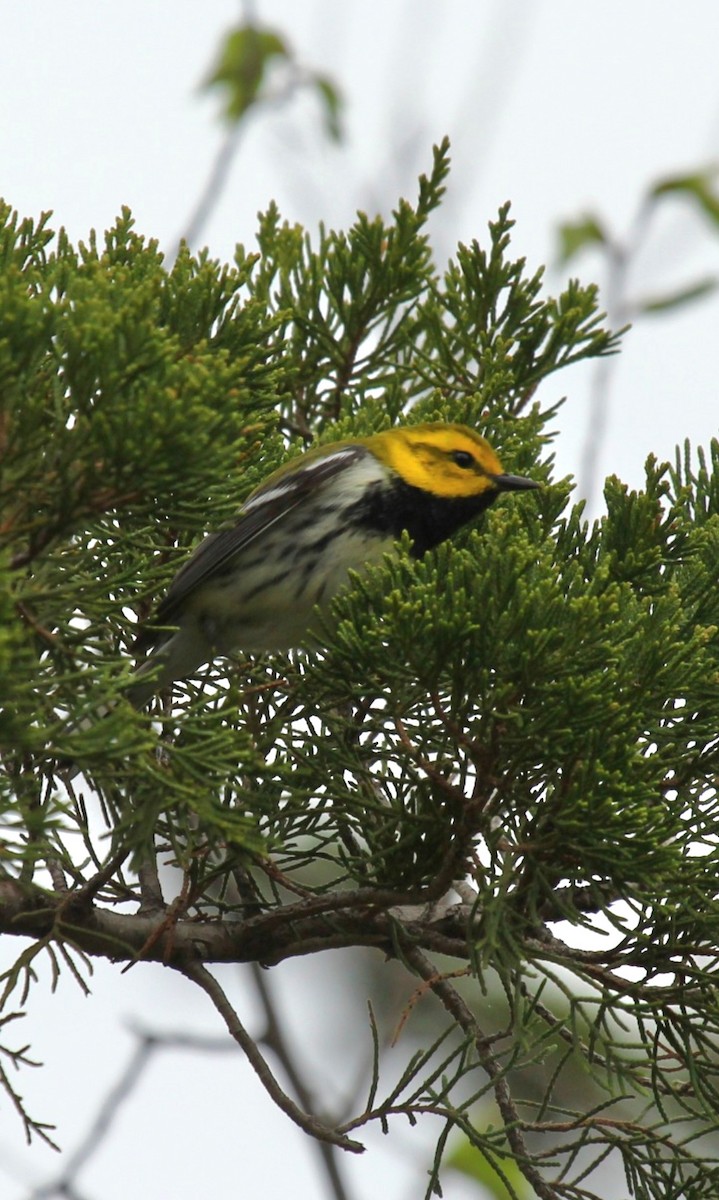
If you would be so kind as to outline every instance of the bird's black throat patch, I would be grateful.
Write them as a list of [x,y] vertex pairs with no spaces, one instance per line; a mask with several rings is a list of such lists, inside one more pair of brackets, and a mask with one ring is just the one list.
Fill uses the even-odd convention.
[[414,557],[419,557],[446,539],[492,504],[500,492],[490,487],[479,496],[450,498],[438,496],[408,484],[397,478],[390,487],[379,483],[368,488],[361,500],[356,503],[348,516],[362,526],[383,535],[399,537],[405,530],[413,540],[412,553]]

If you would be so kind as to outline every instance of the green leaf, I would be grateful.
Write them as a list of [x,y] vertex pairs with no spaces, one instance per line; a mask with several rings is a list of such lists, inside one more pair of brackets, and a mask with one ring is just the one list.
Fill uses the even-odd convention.
[[342,130],[340,120],[340,115],[342,107],[342,98],[337,88],[327,76],[315,75],[310,80],[316,89],[323,106],[326,131],[331,139],[337,142],[342,140]]
[[714,225],[719,225],[719,192],[716,187],[717,168],[709,168],[702,171],[668,178],[656,184],[649,194],[651,198],[658,199],[664,196],[676,194],[684,194],[696,201],[702,211]]
[[479,1184],[496,1200],[515,1200],[519,1198],[528,1200],[532,1195],[532,1191],[523,1176],[517,1163],[512,1158],[502,1158],[501,1170],[513,1190],[514,1196],[507,1188],[501,1177],[483,1153],[466,1139],[462,1139],[445,1160],[445,1166],[454,1170],[469,1179]]
[[291,56],[283,39],[273,32],[248,24],[232,31],[225,40],[216,66],[204,84],[205,89],[216,87],[225,94],[224,115],[233,123],[237,123],[260,97],[260,92],[269,65],[278,59],[291,60]]
[[605,245],[609,240],[606,232],[597,218],[588,214],[576,220],[563,222],[558,228],[559,246],[557,257],[560,265],[565,265],[581,251],[591,245]]
[[710,294],[716,290],[719,280],[713,276],[709,276],[674,292],[652,298],[644,299],[637,304],[636,309],[638,314],[660,313],[674,309]]

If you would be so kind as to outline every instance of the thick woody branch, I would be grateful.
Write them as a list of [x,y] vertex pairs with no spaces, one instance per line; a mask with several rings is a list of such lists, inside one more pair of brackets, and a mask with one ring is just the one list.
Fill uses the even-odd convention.
[[[169,920],[167,912],[120,913],[94,903],[87,891],[61,896],[8,879],[0,880],[0,933],[36,938],[54,937],[65,940],[87,954],[127,963],[141,958],[180,967],[189,962],[217,963],[257,962],[268,965],[321,950],[361,945],[390,948],[393,919],[390,910],[401,902],[416,901],[419,896],[369,888],[308,898],[240,921],[219,921],[181,918]],[[426,907],[414,905],[419,919],[403,922],[420,944],[446,953],[461,952],[466,943],[461,922],[450,933],[421,919]]]

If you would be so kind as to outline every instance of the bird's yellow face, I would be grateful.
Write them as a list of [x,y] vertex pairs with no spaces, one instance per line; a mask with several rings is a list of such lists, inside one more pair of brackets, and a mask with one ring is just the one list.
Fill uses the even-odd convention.
[[496,488],[495,477],[502,475],[503,471],[500,461],[486,440],[468,427],[454,424],[421,424],[411,427],[401,427],[368,439],[367,444],[380,460],[397,472],[407,484],[444,498],[460,498],[473,497]]

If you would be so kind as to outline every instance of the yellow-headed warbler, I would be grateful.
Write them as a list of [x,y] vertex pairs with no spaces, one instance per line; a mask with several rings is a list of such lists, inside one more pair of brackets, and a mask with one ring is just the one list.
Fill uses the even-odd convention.
[[502,491],[538,488],[536,481],[506,473],[488,442],[470,428],[455,424],[420,424],[392,429],[369,437],[325,445],[291,461],[273,474],[249,496],[234,527],[207,536],[181,568],[136,643],[138,654],[148,654],[129,693],[133,704],[144,706],[155,691],[194,674],[205,662],[236,649],[251,652],[278,651],[300,646],[307,638],[315,605],[327,606],[348,577],[348,572],[378,561],[404,531],[410,535],[413,555],[419,557],[487,508]]

